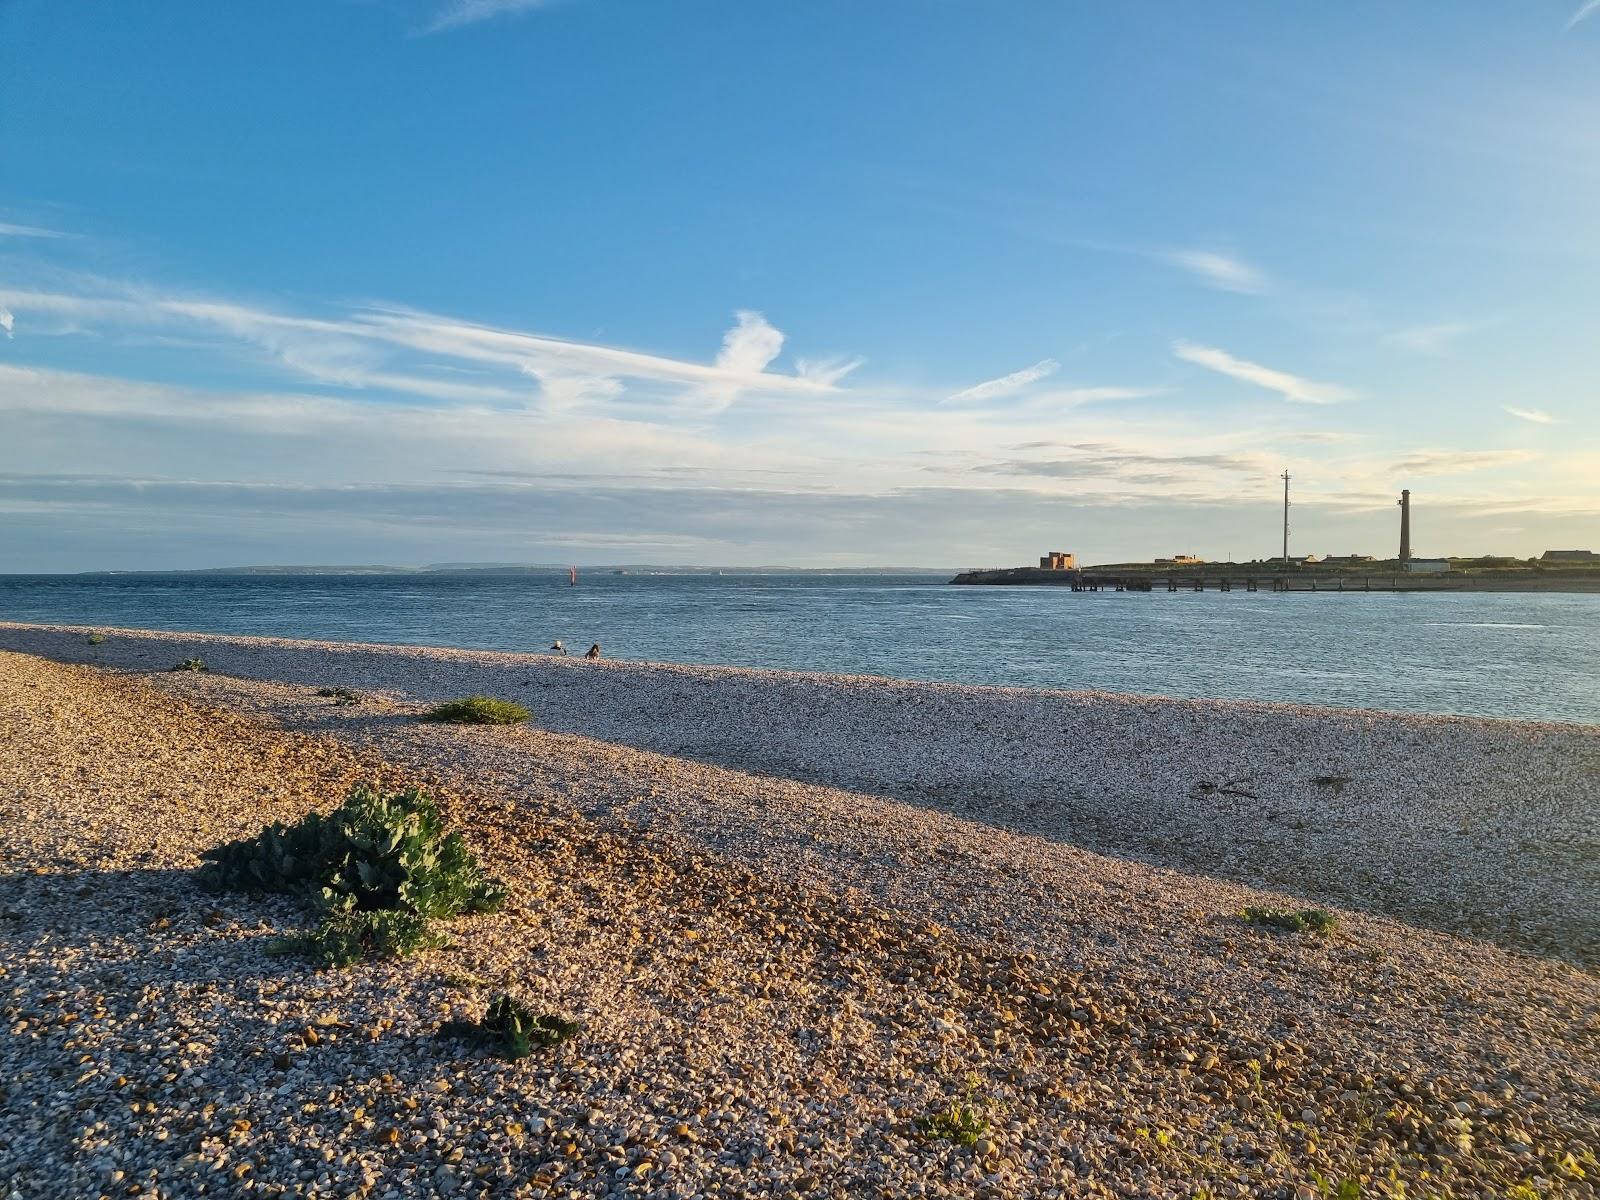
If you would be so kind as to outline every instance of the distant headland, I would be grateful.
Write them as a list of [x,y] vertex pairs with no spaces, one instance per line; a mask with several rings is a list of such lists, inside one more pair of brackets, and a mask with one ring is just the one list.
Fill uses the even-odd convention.
[[969,585],[1030,585],[1063,586],[1075,591],[1262,591],[1325,592],[1396,591],[1419,592],[1477,591],[1600,592],[1600,554],[1588,551],[1549,551],[1539,558],[1524,560],[1491,556],[1429,559],[1381,559],[1360,555],[1213,562],[1188,554],[1150,561],[1078,566],[1073,555],[1057,551],[1041,556],[1039,566],[975,569],[957,574],[950,583]]
[[1232,590],[1290,592],[1403,591],[1412,592],[1491,591],[1600,592],[1600,553],[1588,549],[1546,550],[1539,558],[1521,559],[1500,556],[1424,557],[1412,552],[1412,490],[1403,488],[1398,497],[1398,555],[1382,560],[1367,554],[1293,556],[1290,552],[1290,474],[1286,469],[1280,477],[1283,483],[1281,553],[1265,560],[1211,562],[1189,552],[1146,562],[1128,562],[1079,567],[1075,553],[1056,550],[1040,555],[1037,566],[978,569],[962,572],[951,579],[952,584],[1065,586],[1074,591],[1172,591]]

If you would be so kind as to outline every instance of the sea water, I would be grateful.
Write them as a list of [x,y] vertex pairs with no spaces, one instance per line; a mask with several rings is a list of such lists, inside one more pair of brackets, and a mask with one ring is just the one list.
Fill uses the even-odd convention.
[[876,674],[908,679],[1309,703],[1390,710],[1600,722],[1600,594],[1508,593],[1074,593],[1064,588],[950,586],[943,575],[618,574],[585,572],[573,587],[565,574],[0,576],[0,619],[518,651],[543,651],[559,638],[576,654],[598,642],[608,658]]

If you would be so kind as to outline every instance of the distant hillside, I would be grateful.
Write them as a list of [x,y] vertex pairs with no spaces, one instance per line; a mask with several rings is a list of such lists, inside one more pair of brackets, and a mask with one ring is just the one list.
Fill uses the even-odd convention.
[[[77,573],[86,576],[117,575],[236,576],[399,575],[527,575],[566,574],[571,568],[570,564],[444,563],[412,567],[369,564],[347,565],[257,565],[181,570],[132,571],[89,571]],[[805,568],[781,566],[727,567],[663,564],[608,564],[578,566],[579,576],[616,574],[781,575],[812,576],[923,575],[946,576],[952,569],[947,567],[843,567]]]

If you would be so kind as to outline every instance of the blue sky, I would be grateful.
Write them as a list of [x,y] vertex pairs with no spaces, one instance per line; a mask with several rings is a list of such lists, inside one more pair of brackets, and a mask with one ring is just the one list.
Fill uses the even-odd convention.
[[1275,551],[1280,470],[1295,475],[1297,550],[1392,553],[1395,493],[1412,488],[1419,551],[1526,553],[1600,543],[1600,19],[1572,0],[1206,4],[861,0],[776,4],[642,0],[326,0],[266,5],[154,2],[83,6],[0,0],[0,571],[209,566],[243,562],[514,561],[993,565],[1061,547],[1094,561],[1180,552],[1250,557]]

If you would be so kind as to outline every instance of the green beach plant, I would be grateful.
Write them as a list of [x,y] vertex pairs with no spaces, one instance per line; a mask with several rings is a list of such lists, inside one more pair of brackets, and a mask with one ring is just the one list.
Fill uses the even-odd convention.
[[531,714],[528,709],[517,703],[479,695],[443,702],[421,716],[424,721],[466,724],[509,725],[529,720]]
[[347,706],[359,704],[364,699],[361,694],[349,688],[343,687],[323,687],[316,690],[316,696],[332,699],[335,706]]
[[1313,1169],[1310,1174],[1311,1182],[1319,1196],[1328,1200],[1361,1200],[1364,1192],[1359,1180],[1346,1177],[1331,1179]]
[[203,853],[202,884],[217,889],[314,893],[325,907],[334,911],[403,909],[431,918],[496,909],[504,900],[504,890],[484,874],[457,832],[446,832],[434,801],[418,788],[385,795],[376,785],[356,784],[340,807],[327,815],[312,813],[293,826],[275,822],[255,837],[231,842]]
[[207,889],[299,894],[311,898],[323,914],[323,924],[313,934],[290,942],[333,966],[365,957],[398,957],[437,943],[427,929],[427,921],[498,909],[506,899],[503,886],[486,875],[457,832],[446,832],[434,801],[417,788],[385,795],[378,786],[361,783],[352,788],[342,806],[326,816],[314,812],[292,826],[276,822],[250,838],[233,841],[204,852],[198,880]]
[[581,1027],[580,1023],[552,1014],[537,1014],[525,1003],[507,994],[501,994],[491,1002],[481,1021],[450,1021],[440,1027],[439,1036],[463,1040],[491,1050],[507,1060],[517,1060],[528,1056],[535,1047],[549,1048],[572,1037]]
[[971,1147],[988,1131],[989,1122],[970,1105],[953,1103],[948,1108],[932,1112],[918,1119],[917,1126],[929,1139],[943,1139],[964,1147]]
[[1299,933],[1331,934],[1338,927],[1338,917],[1323,909],[1288,910],[1264,906],[1247,906],[1239,912],[1240,918],[1249,924],[1282,932]]
[[198,657],[191,657],[181,661],[169,669],[173,672],[207,672],[209,668],[203,659]]
[[103,633],[96,631],[88,634],[86,640],[87,644],[91,646],[97,646],[105,643],[106,638]]
[[430,926],[427,918],[402,910],[349,910],[328,913],[314,930],[306,934],[271,940],[267,949],[270,954],[297,953],[306,955],[329,967],[343,967],[362,961],[398,958],[441,945],[444,941]]

